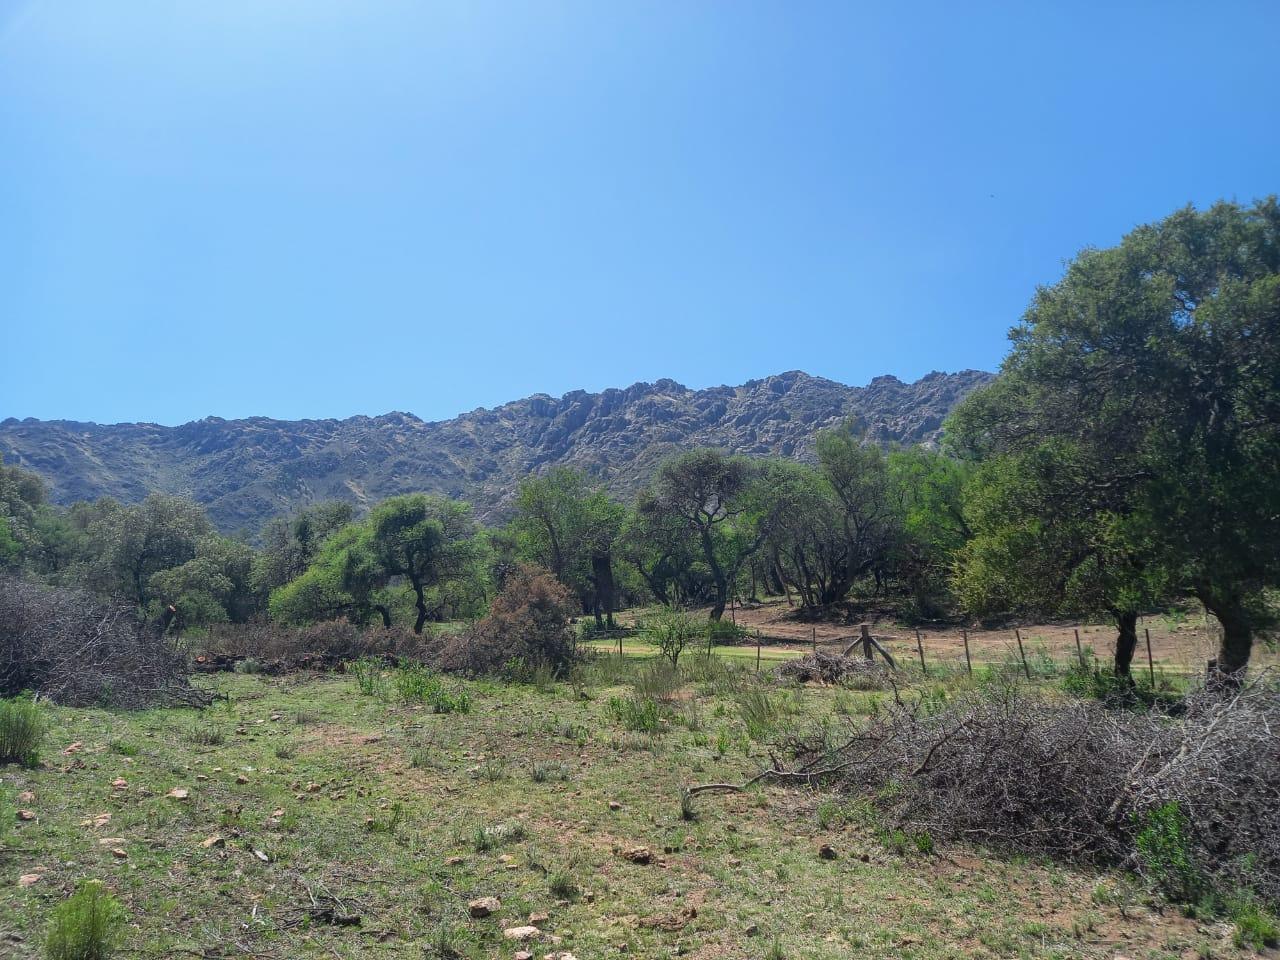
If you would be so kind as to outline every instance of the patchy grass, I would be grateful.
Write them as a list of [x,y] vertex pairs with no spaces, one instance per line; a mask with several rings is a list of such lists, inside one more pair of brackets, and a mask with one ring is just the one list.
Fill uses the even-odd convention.
[[[43,766],[2,770],[5,825],[0,853],[0,954],[36,958],[58,904],[87,879],[101,879],[125,912],[121,955],[306,957],[509,956],[515,949],[501,933],[540,914],[534,954],[571,949],[578,957],[780,957],[1006,958],[1242,956],[1269,933],[1263,916],[1235,946],[1232,924],[1199,925],[1142,894],[1120,876],[997,858],[915,836],[886,834],[859,808],[840,798],[767,786],[740,794],[681,798],[688,782],[740,781],[757,770],[786,733],[847,724],[875,707],[874,695],[823,688],[783,688],[754,674],[753,662],[682,663],[682,676],[656,690],[644,663],[608,663],[565,685],[447,681],[449,696],[466,696],[470,712],[439,712],[430,695],[388,696],[366,677],[227,674],[210,681],[226,699],[206,710],[158,709],[137,713],[49,707]],[[638,686],[663,697],[655,725],[629,714]],[[499,897],[502,907],[484,920],[469,916],[469,899]],[[34,817],[18,821],[13,811],[18,796]]]

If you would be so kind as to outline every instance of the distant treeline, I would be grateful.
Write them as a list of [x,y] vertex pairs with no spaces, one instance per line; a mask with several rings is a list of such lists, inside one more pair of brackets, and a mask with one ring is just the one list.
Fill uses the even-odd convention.
[[1140,611],[1194,595],[1223,625],[1218,667],[1231,674],[1247,664],[1255,634],[1271,624],[1269,593],[1280,581],[1280,209],[1271,197],[1248,207],[1222,202],[1201,213],[1189,208],[1130,234],[1115,249],[1082,251],[1057,284],[1038,290],[995,382],[966,399],[948,421],[942,450],[884,449],[867,441],[855,422],[819,434],[813,465],[696,449],[667,460],[634,504],[613,501],[591,478],[564,468],[529,477],[520,485],[511,522],[480,529],[468,504],[422,493],[389,498],[359,518],[346,503],[319,503],[265,526],[258,546],[217,534],[197,504],[156,493],[134,506],[107,499],[60,508],[48,504],[40,478],[15,467],[0,467],[0,565],[33,578],[127,598],[170,629],[263,618],[296,623],[344,617],[356,623],[409,623],[420,633],[428,622],[478,616],[519,563],[544,566],[575,594],[584,613],[607,625],[618,607],[644,601],[683,605],[708,604],[717,620],[732,598],[784,593],[814,610],[854,598],[892,599],[907,616],[1014,614],[1108,616],[1117,624],[1116,672],[1128,674]]

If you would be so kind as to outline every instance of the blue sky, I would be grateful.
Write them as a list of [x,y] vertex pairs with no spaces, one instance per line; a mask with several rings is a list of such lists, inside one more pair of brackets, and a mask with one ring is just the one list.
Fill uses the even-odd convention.
[[1280,3],[1123,2],[875,4],[803,2],[430,2],[426,0],[0,1],[0,416],[176,423],[204,416],[324,417],[406,410],[430,420],[524,396],[671,377],[693,386],[732,383],[796,368],[858,385],[883,372],[911,380],[933,369],[994,368],[1037,283],[1053,282],[1068,257],[1182,206],[1280,191]]

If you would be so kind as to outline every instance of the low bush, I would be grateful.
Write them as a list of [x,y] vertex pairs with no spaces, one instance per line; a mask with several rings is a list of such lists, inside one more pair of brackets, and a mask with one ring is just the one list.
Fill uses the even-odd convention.
[[123,908],[100,881],[87,881],[75,893],[52,910],[45,946],[46,960],[106,960],[114,955],[120,941],[124,917]]
[[556,675],[565,673],[575,660],[575,636],[569,624],[576,608],[570,592],[548,572],[536,567],[521,565],[509,574],[488,615],[466,630],[449,638],[441,653],[440,662],[443,669],[478,674],[501,674],[514,660],[530,671],[545,669]]
[[187,657],[157,630],[139,621],[127,603],[103,599],[84,591],[40,585],[11,578],[0,579],[0,696],[12,696],[29,690],[58,703],[75,706],[97,705],[135,708],[162,703],[207,703],[208,697],[190,686]]
[[269,622],[214,625],[201,641],[197,666],[206,669],[226,669],[275,675],[298,669],[336,669],[349,662],[366,658],[436,660],[443,641],[430,634],[418,635],[403,627],[357,627],[343,619],[298,626]]
[[41,708],[31,700],[24,699],[0,700],[0,764],[16,764],[26,767],[38,766],[40,755],[40,748],[44,733],[44,720]]

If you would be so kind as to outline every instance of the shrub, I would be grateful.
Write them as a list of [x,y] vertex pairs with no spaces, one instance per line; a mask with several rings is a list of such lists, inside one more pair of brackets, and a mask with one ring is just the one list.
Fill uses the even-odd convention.
[[645,620],[645,631],[648,637],[658,648],[661,657],[669,662],[673,668],[678,667],[679,658],[686,647],[701,636],[705,635],[697,619],[690,614],[674,607],[666,607]]
[[481,673],[501,673],[512,660],[520,660],[530,672],[542,667],[561,675],[574,661],[574,635],[569,622],[576,608],[570,592],[549,573],[537,567],[522,565],[508,574],[502,590],[492,603],[489,614],[467,630],[450,638],[443,647],[442,664],[445,669]]
[[36,767],[39,762],[39,752],[44,732],[44,722],[41,708],[32,701],[24,699],[0,701],[0,764],[14,763],[26,767]]
[[44,586],[8,578],[0,579],[0,697],[33,690],[49,700],[73,706],[102,705],[131,708],[163,703],[207,704],[209,697],[189,686],[187,658],[156,630],[140,622],[128,604],[100,598],[85,591]]
[[652,734],[660,731],[663,727],[657,702],[650,698],[629,697],[625,698],[612,697],[608,702],[607,707],[610,714],[627,729],[635,732]]
[[124,917],[122,908],[100,881],[87,881],[74,894],[52,910],[45,951],[48,960],[106,960],[113,955],[119,942]]
[[440,675],[422,665],[412,664],[400,668],[395,675],[395,685],[399,698],[406,703],[420,702],[429,705],[434,713],[468,713],[471,705],[469,696],[464,690],[448,687]]

